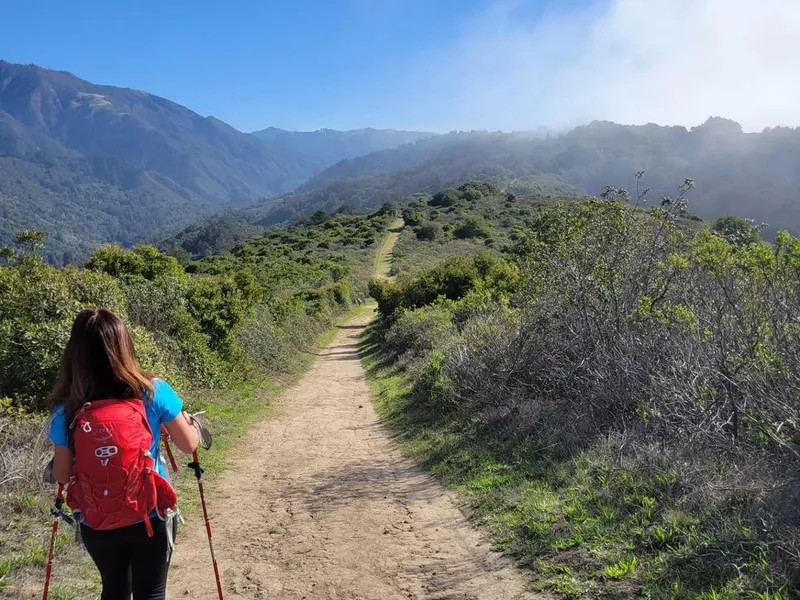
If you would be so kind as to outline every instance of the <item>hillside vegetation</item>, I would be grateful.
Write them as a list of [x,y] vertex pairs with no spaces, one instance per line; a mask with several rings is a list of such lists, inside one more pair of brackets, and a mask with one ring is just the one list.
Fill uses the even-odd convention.
[[[215,453],[207,457],[212,467],[219,462],[219,449],[227,447],[245,426],[264,415],[267,394],[308,362],[307,354],[321,333],[330,329],[335,318],[364,299],[378,249],[394,216],[389,209],[369,216],[319,215],[311,222],[275,232],[234,249],[231,253],[184,266],[153,247],[140,245],[128,250],[114,245],[98,248],[83,267],[53,268],[40,258],[45,236],[38,232],[20,232],[14,248],[2,248],[0,256],[0,338],[0,520],[11,524],[0,537],[0,597],[31,597],[24,590],[29,577],[41,584],[52,489],[38,485],[49,450],[43,431],[47,413],[46,402],[74,316],[85,306],[106,306],[120,315],[130,326],[142,366],[171,382],[194,410],[205,409],[215,434]],[[89,597],[97,581],[78,575],[71,579],[67,574],[85,564],[86,556],[69,548],[70,531],[60,536],[59,570],[68,588],[61,591],[64,598]]]
[[[686,218],[686,182],[679,196],[647,209],[642,199],[608,187],[601,198],[546,204],[523,218],[525,226],[509,232],[510,243],[492,244],[493,249],[464,253],[457,235],[428,236],[436,219],[424,218],[397,258],[398,281],[370,284],[382,317],[362,349],[383,414],[416,459],[468,498],[477,519],[488,527],[497,546],[534,571],[541,587],[571,598],[796,598],[800,585],[800,431],[798,423],[800,239],[778,232],[774,246],[759,242],[758,231],[741,219],[720,219],[713,228]],[[448,191],[416,200],[419,213],[445,202],[465,220],[452,231],[469,231],[493,240],[516,204],[497,194],[473,204],[463,192]],[[418,244],[428,244],[426,268],[406,270],[407,254]],[[493,217],[481,205],[495,205]]]
[[456,186],[470,179],[478,179],[516,193],[580,197],[598,195],[609,181],[621,185],[632,182],[632,173],[645,171],[652,201],[673,193],[675,183],[688,175],[694,177],[693,212],[710,220],[730,213],[768,225],[768,235],[772,237],[780,228],[800,233],[800,206],[798,202],[800,130],[788,128],[768,129],[760,133],[743,133],[738,123],[714,117],[698,127],[627,126],[598,121],[559,135],[542,136],[529,133],[456,132],[341,162],[326,169],[283,198],[236,211],[226,217],[227,221],[266,227],[308,215],[318,210],[333,211],[343,207],[367,211],[418,192],[430,194],[449,186]]
[[141,91],[93,84],[70,74],[0,61],[0,245],[9,243],[18,229],[45,229],[51,234],[46,249],[49,260],[60,264],[84,258],[102,242],[133,243],[157,238],[162,232],[181,227],[196,219],[228,207],[242,206],[290,191],[323,167],[323,163],[283,147],[278,147],[241,132],[212,117],[205,118],[168,100]]

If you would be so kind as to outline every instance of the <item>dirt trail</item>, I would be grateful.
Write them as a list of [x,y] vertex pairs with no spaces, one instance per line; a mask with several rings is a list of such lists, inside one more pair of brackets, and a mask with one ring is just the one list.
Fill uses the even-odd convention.
[[[207,483],[216,549],[227,598],[331,599],[517,599],[537,597],[525,591],[525,577],[495,552],[471,525],[442,486],[405,457],[384,428],[372,406],[358,354],[358,339],[372,315],[363,315],[345,327],[300,382],[281,396],[275,414],[251,429],[232,453],[230,468]],[[195,514],[183,530],[171,573],[169,598],[215,599],[216,593],[201,516]]]

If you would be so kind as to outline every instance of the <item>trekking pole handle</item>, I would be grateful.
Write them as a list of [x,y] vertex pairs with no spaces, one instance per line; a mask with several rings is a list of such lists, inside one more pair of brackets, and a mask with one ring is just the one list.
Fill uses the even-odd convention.
[[192,462],[188,463],[187,467],[193,470],[196,477],[198,481],[202,479],[202,475],[204,472],[200,464],[198,451],[194,449],[192,456]]

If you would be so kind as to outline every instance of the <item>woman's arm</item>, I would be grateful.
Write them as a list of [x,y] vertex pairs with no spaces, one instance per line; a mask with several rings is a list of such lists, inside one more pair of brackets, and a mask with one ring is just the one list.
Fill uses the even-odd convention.
[[55,448],[52,473],[55,480],[59,483],[65,484],[69,482],[73,474],[73,454],[69,448],[65,446],[57,445],[53,448]]
[[185,453],[190,454],[198,447],[200,439],[197,431],[190,421],[184,411],[174,419],[164,424],[165,427],[171,439],[178,448]]

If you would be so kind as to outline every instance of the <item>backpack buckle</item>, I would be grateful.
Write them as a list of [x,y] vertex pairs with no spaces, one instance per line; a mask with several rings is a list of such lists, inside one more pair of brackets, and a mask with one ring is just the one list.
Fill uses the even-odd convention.
[[118,454],[118,446],[103,446],[97,448],[94,453],[96,457],[103,459],[112,457]]

